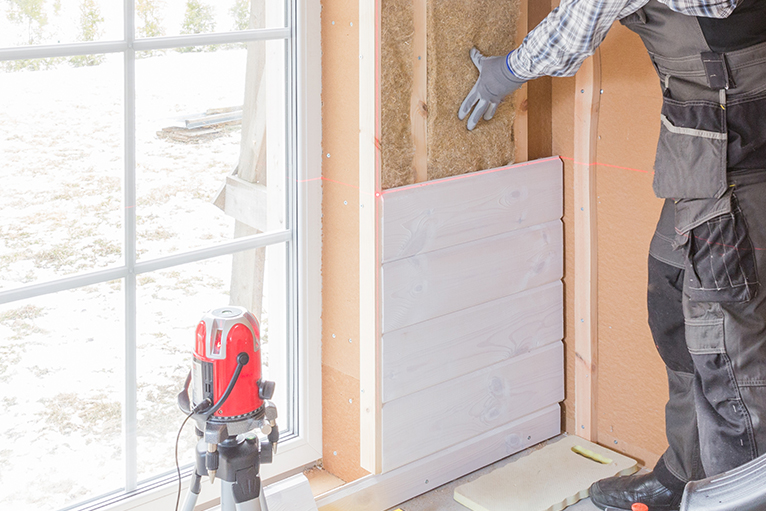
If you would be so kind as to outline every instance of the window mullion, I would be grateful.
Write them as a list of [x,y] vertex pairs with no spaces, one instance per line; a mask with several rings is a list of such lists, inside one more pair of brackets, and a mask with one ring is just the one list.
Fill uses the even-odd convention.
[[136,106],[135,53],[133,42],[135,38],[134,15],[134,0],[124,0],[124,35],[128,44],[124,56],[125,102],[125,150],[124,191],[125,197],[124,220],[124,255],[127,268],[127,275],[125,281],[125,369],[124,428],[125,491],[130,492],[137,488],[137,413],[136,312],[136,276],[135,272],[136,256],[136,143],[135,131],[136,121]]

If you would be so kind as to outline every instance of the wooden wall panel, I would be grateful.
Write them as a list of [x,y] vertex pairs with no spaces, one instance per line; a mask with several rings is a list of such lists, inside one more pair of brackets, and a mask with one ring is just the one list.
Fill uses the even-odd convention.
[[382,332],[387,332],[551,282],[562,277],[562,224],[557,220],[545,224],[431,252],[384,264],[382,268],[383,305]]
[[554,436],[560,432],[560,409],[557,404],[544,409],[489,431],[474,438],[407,465],[382,474],[371,475],[317,497],[317,504],[321,511],[378,511],[391,508],[413,497],[431,490]]
[[523,228],[561,218],[563,213],[562,164],[558,157],[546,160],[479,172],[465,176],[432,181],[426,185],[402,187],[385,192],[382,199],[383,217],[383,261],[386,262]]
[[384,404],[382,411],[382,432],[383,472],[391,470],[454,445],[558,402],[564,398],[563,365],[563,346],[560,341],[528,353],[429,388],[422,391]]
[[385,334],[382,341],[383,389],[382,401],[387,402],[522,354],[562,339],[563,335],[563,285],[559,280],[546,285],[433,319]]

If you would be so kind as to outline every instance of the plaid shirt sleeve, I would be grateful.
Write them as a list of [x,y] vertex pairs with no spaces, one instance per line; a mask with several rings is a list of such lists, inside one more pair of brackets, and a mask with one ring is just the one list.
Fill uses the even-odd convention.
[[[636,11],[646,4],[649,0],[561,0],[560,6],[555,9],[534,29],[529,33],[520,47],[508,55],[508,64],[513,73],[520,78],[528,80],[544,76],[573,76],[584,60],[595,52],[614,22]],[[687,15],[721,18],[727,17],[735,8],[739,0],[659,0],[674,10]]]

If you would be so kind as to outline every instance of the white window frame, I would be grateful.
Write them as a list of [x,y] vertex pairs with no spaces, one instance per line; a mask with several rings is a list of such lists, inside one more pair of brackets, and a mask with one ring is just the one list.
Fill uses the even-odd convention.
[[[136,275],[277,243],[291,242],[297,251],[297,267],[288,280],[297,279],[297,297],[293,301],[295,309],[288,312],[296,342],[293,346],[297,371],[292,385],[297,391],[294,414],[295,436],[281,443],[272,465],[261,465],[261,478],[268,483],[314,462],[322,456],[321,369],[321,87],[320,0],[293,0],[288,27],[140,39],[135,39],[134,12],[135,0],[124,0],[124,40],[0,48],[0,61],[112,53],[124,53],[124,85],[125,204],[135,204],[135,52],[191,46],[283,39],[292,55],[293,68],[288,73],[294,83],[289,96],[297,126],[293,134],[288,134],[295,175],[287,177],[296,183],[293,194],[293,229],[271,232],[240,238],[209,247],[144,261],[136,261],[135,239],[136,223],[135,208],[126,208],[124,221],[125,239],[125,261],[123,265],[0,292],[0,304],[119,279],[126,280],[126,318],[136,317]],[[73,509],[162,510],[173,509],[178,486],[174,475],[139,485],[137,479],[135,435],[125,434],[126,472],[125,490],[81,505],[74,505]],[[125,407],[123,414],[123,431],[136,431],[136,330],[134,321],[126,321]],[[212,485],[205,483],[197,505],[204,505],[219,497],[218,483]],[[186,495],[190,472],[187,468],[184,479],[182,501]]]

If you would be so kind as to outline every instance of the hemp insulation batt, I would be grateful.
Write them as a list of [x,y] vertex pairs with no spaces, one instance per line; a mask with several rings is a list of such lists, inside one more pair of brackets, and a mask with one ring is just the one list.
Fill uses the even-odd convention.
[[[429,180],[507,165],[514,160],[513,120],[514,108],[510,97],[503,102],[490,122],[481,121],[473,131],[466,130],[466,121],[456,119],[459,106],[477,79],[478,73],[468,54],[474,45],[486,56],[505,55],[514,48],[520,0],[499,1],[485,0],[430,0],[427,4],[427,175]],[[413,64],[412,44],[414,33],[412,0],[381,0],[381,138],[382,184],[384,189],[415,183],[415,174],[412,167],[415,148],[411,132],[410,106],[413,84]]]

